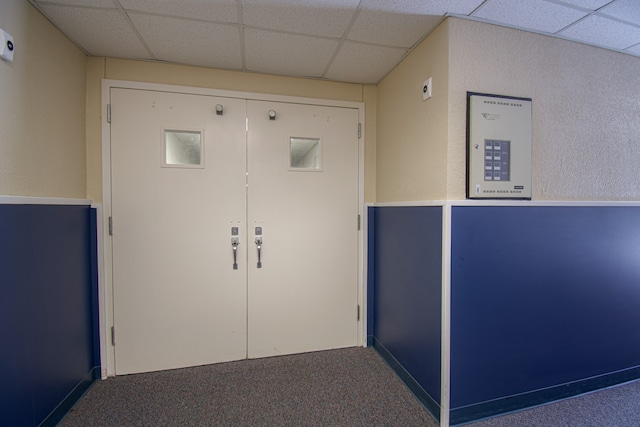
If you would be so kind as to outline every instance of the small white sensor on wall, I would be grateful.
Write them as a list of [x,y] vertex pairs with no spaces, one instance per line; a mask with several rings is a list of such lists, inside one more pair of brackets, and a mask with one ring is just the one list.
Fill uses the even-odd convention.
[[430,98],[431,98],[432,92],[432,78],[430,77],[423,83],[422,90],[423,101],[425,101]]
[[12,62],[15,48],[12,36],[4,31],[0,29],[0,58],[9,62]]

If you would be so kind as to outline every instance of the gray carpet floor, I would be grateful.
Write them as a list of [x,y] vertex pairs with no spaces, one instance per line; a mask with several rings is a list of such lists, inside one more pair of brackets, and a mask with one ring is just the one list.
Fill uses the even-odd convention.
[[466,427],[636,427],[640,426],[640,380],[629,383],[529,409],[469,424]]
[[372,348],[350,348],[337,350],[226,363],[168,371],[121,376],[96,382],[60,424],[65,427],[78,426],[423,426],[434,427],[438,425]]
[[[438,425],[372,348],[351,348],[337,350],[226,363],[160,372],[121,376],[103,381],[97,381],[60,424],[64,427],[83,426],[407,426],[434,427]],[[640,380],[631,383],[527,410],[468,424],[472,427],[640,427]]]

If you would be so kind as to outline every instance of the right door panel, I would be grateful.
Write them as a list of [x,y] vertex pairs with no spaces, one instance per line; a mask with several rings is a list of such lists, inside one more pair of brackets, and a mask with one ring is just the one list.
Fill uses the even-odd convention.
[[[248,334],[248,357],[253,358],[345,347],[357,345],[358,175],[358,140],[357,135],[358,113],[356,109],[258,101],[249,101],[247,114],[249,122],[248,143]],[[301,143],[294,151],[292,168],[292,139]],[[259,269],[257,238],[262,238]],[[276,112],[275,121],[269,118],[269,110]]]

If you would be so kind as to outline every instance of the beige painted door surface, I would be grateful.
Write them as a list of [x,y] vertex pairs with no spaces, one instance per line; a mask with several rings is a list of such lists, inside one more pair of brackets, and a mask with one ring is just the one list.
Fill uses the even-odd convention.
[[[246,215],[246,102],[242,100],[126,89],[111,89],[112,114],[111,139],[113,241],[113,267],[116,374],[163,370],[246,358],[246,244],[239,244],[237,271],[233,269],[233,260],[231,227],[239,227],[240,238],[244,238]],[[163,167],[165,130],[174,131],[168,142],[193,154],[192,140],[172,141],[173,135],[180,137],[202,134],[204,167],[183,166]],[[218,103],[224,106],[224,115],[216,115],[215,107]],[[194,158],[171,159],[175,163],[186,163]]]
[[[248,204],[249,235],[248,346],[249,357],[262,357],[352,346],[357,345],[358,165],[357,110],[343,108],[255,101],[248,102],[249,129],[248,136],[249,193]],[[301,145],[300,158],[304,155],[305,145],[319,143],[303,161],[294,160],[299,168],[291,168],[291,139]],[[262,268],[258,268],[256,237],[262,237],[261,254]],[[269,110],[275,111],[276,120],[269,120]],[[256,236],[255,227],[262,227],[262,236]]]
[[[357,109],[259,101],[126,89],[112,89],[111,155],[113,236],[113,271],[116,374],[153,371],[234,360],[353,346],[357,345],[358,173]],[[194,164],[194,147],[201,132],[203,165]],[[188,153],[177,154],[165,162],[166,144],[187,149]],[[238,268],[234,270],[232,241],[238,239],[236,255]],[[217,103],[224,107],[222,116],[215,113]],[[269,120],[269,110],[275,111],[276,120]],[[260,239],[260,269],[256,237]],[[232,235],[232,227],[238,227],[238,236]]]

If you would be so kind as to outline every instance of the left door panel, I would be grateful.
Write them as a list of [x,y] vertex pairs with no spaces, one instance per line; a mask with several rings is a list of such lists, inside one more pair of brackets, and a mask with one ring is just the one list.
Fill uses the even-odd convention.
[[[115,338],[115,366],[117,375],[170,369],[242,359],[246,357],[247,321],[246,231],[246,100],[126,89],[112,89],[111,155],[113,238],[113,271]],[[232,239],[237,237],[240,244],[235,252],[238,269],[233,269],[234,253]],[[223,115],[216,114],[216,105],[223,105]],[[239,235],[231,235],[235,227]]]

